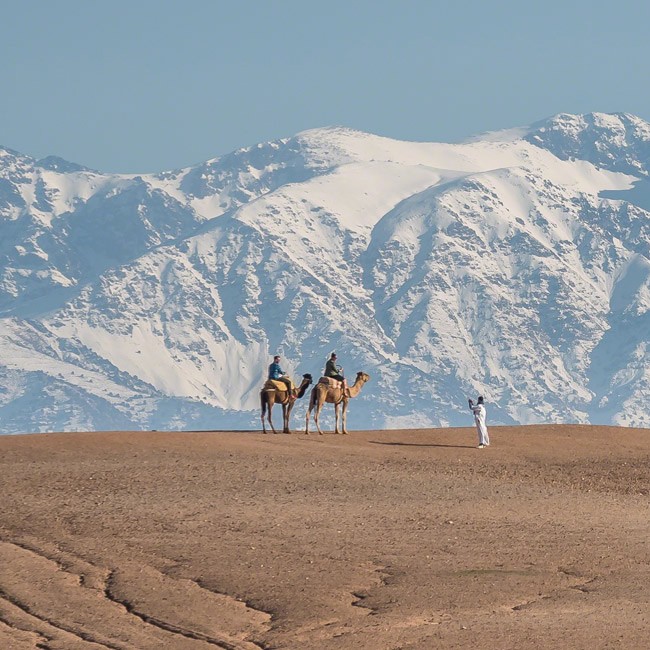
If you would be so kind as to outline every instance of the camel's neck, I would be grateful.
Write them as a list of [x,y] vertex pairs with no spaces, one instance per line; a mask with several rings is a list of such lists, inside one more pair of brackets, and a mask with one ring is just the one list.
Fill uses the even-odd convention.
[[356,397],[359,393],[360,392],[362,387],[363,387],[364,382],[360,381],[355,381],[354,385],[352,385],[349,389],[350,398],[351,397]]
[[311,381],[304,378],[299,388],[298,394],[297,396],[298,398],[302,398],[307,389],[311,383]]

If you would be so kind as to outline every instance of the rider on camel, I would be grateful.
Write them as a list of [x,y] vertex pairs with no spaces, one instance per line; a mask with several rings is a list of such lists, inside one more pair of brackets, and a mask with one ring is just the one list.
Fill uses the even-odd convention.
[[337,355],[333,351],[329,360],[327,361],[324,373],[324,376],[332,378],[342,382],[342,389],[345,394],[347,387],[345,378],[343,374],[343,367],[336,365]]
[[283,371],[280,365],[280,359],[282,358],[278,355],[274,355],[273,362],[269,367],[268,372],[268,379],[282,382],[286,384],[290,399],[295,399],[295,396],[293,388],[293,382],[287,373]]

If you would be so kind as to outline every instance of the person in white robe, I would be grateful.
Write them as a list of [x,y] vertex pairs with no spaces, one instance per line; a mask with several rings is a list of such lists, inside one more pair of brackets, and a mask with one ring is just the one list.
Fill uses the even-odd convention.
[[479,441],[478,448],[483,448],[490,445],[488,430],[486,424],[486,410],[484,404],[484,400],[483,396],[479,396],[475,405],[472,399],[468,399],[470,409],[473,413]]

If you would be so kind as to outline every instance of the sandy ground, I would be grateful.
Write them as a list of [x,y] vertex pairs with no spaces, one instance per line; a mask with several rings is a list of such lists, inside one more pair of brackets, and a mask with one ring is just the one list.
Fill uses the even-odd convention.
[[366,431],[343,436],[233,432],[193,433],[79,433],[0,437],[0,649],[36,649],[297,649],[560,648],[649,648],[650,640],[650,430],[578,426],[491,427],[492,447],[479,451],[473,429]]

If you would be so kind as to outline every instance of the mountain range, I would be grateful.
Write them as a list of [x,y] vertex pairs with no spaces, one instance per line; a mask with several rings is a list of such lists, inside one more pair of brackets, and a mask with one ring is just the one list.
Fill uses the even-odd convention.
[[[650,124],[633,115],[593,113],[584,115],[561,114],[529,126],[484,134],[458,144],[403,142],[345,128],[315,129],[287,138],[242,149],[191,167],[157,174],[105,174],[53,156],[38,160],[0,146],[0,433],[124,429],[246,429],[259,426],[259,392],[273,353],[297,380],[304,372],[319,376],[330,353],[335,350],[349,379],[363,369],[372,379],[350,404],[348,423],[354,429],[470,425],[467,397],[485,396],[489,424],[587,422],[649,427],[650,365]],[[293,428],[303,427],[307,397],[294,408]]]

